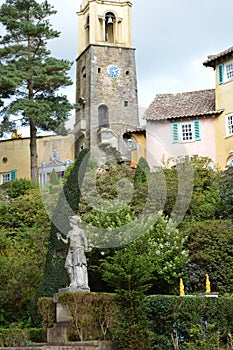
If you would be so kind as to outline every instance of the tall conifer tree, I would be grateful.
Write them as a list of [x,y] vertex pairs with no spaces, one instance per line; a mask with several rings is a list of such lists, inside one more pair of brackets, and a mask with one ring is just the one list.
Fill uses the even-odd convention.
[[69,284],[69,278],[64,267],[68,247],[57,239],[57,231],[61,232],[63,235],[67,234],[70,229],[68,216],[72,215],[76,215],[78,211],[81,193],[80,188],[85,172],[88,159],[88,155],[87,150],[82,150],[75,162],[70,174],[61,192],[55,209],[53,215],[51,226],[49,242],[45,266],[44,273],[37,292],[36,298],[43,296],[51,296],[61,288]]
[[56,13],[54,9],[46,0],[39,4],[34,0],[6,0],[0,9],[0,21],[5,30],[5,34],[0,41],[0,73],[2,72],[0,79],[0,99],[1,115],[3,119],[0,130],[5,131],[9,124],[10,116],[18,116],[23,126],[30,126],[31,179],[38,182],[37,159],[37,151],[36,138],[38,129],[47,130],[56,130],[56,128],[67,120],[70,110],[74,107],[69,102],[66,96],[59,93],[59,89],[72,84],[71,78],[67,75],[71,67],[71,62],[51,57],[51,53],[47,48],[47,43],[49,39],[59,38],[60,32],[53,30],[49,22],[48,17]]

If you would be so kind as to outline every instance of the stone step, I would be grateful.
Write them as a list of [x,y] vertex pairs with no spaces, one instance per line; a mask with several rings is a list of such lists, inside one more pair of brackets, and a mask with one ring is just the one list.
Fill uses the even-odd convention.
[[58,345],[45,343],[41,344],[33,344],[28,346],[18,347],[0,347],[0,350],[53,350],[116,350],[117,348],[115,343],[107,341],[84,341],[82,342],[70,342],[66,344],[62,345]]

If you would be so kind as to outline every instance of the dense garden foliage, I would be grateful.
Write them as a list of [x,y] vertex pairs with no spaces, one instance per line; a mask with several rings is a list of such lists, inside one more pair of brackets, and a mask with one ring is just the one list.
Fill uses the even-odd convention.
[[87,254],[90,287],[92,292],[115,292],[120,318],[118,330],[118,339],[122,339],[123,348],[132,349],[138,344],[144,349],[150,349],[149,340],[149,330],[148,319],[143,311],[147,307],[144,301],[146,295],[159,294],[179,295],[179,278],[183,278],[186,294],[196,295],[205,291],[205,275],[210,275],[211,289],[221,296],[231,296],[233,290],[232,279],[232,242],[233,236],[231,212],[233,205],[233,201],[230,194],[232,173],[230,168],[223,172],[211,170],[208,165],[209,159],[196,157],[189,161],[193,176],[190,202],[182,220],[173,221],[178,192],[180,204],[185,203],[185,190],[179,188],[179,175],[176,167],[162,167],[151,173],[145,160],[141,159],[135,173],[127,165],[110,162],[100,171],[92,160],[88,158],[88,152],[84,149],[60,185],[54,175],[47,189],[40,191],[35,185],[26,180],[15,180],[1,187],[0,198],[1,263],[0,314],[1,325],[7,327],[14,325],[21,328],[41,325],[38,315],[37,300],[41,297],[50,297],[69,281],[63,265],[68,248],[56,240],[56,233],[59,229],[64,235],[69,229],[67,217],[74,212],[81,215],[90,245],[90,250]]
[[[77,340],[102,339],[121,340],[119,348],[126,349],[172,350],[195,350],[232,349],[233,345],[232,337],[233,327],[233,298],[199,297],[188,296],[184,297],[176,296],[152,295],[147,297],[140,301],[140,322],[137,314],[128,308],[124,310],[117,304],[117,300],[113,294],[99,293],[62,293],[59,298],[59,302],[69,313],[73,318],[68,327],[68,340]],[[49,327],[54,321],[54,304],[52,298],[39,298],[39,305],[40,311],[43,317],[43,325]],[[122,313],[128,316],[128,321],[123,322]],[[123,338],[123,327],[127,327],[127,332],[124,332]],[[132,318],[132,314],[136,322],[131,324]],[[120,297],[125,300],[125,294]]]

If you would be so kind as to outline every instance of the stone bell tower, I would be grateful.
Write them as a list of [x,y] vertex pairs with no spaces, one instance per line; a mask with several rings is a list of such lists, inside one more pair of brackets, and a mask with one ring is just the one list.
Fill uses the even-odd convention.
[[129,150],[127,147],[127,140],[124,140],[123,135],[127,128],[137,127],[139,123],[138,116],[138,107],[137,84],[135,57],[135,50],[132,46],[132,25],[131,14],[132,2],[125,0],[83,0],[78,13],[78,54],[76,72],[76,101],[78,105],[76,112],[76,122],[75,126],[76,140],[76,151],[77,153],[84,147],[88,148],[97,152],[102,161],[107,159],[106,153],[117,154],[122,161],[126,160],[129,155]]

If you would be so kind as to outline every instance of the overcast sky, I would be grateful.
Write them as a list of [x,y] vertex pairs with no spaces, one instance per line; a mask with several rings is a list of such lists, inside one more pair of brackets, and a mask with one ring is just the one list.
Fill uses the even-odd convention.
[[[173,93],[210,88],[214,88],[214,71],[210,68],[205,68],[202,64],[209,54],[214,54],[233,46],[232,24],[233,0],[182,0],[132,0],[133,4],[132,14],[133,18],[133,44],[136,49],[136,57],[139,105],[147,108],[157,93]],[[76,13],[80,8],[81,0],[48,0],[57,10],[57,15],[50,17],[53,28],[58,30],[62,33],[59,39],[52,40],[49,46],[52,50],[53,56],[74,61],[77,57],[78,37],[78,17]],[[75,84],[65,92],[73,103],[75,99]],[[75,75],[75,64],[70,74],[74,81]]]
[[[136,49],[136,57],[139,105],[146,108],[158,93],[172,93],[210,88],[214,88],[214,71],[210,68],[206,68],[202,64],[210,54],[214,54],[233,46],[232,24],[233,0],[182,0],[132,0],[133,4],[132,14],[133,18],[133,44]],[[74,60],[77,56],[78,42],[77,38],[78,20],[76,13],[80,8],[81,0],[49,0],[58,12],[52,21],[54,28],[61,31],[61,37],[51,43],[52,53],[57,56]],[[69,98],[74,100],[75,92],[75,85],[67,93]],[[75,73],[75,65],[71,73],[74,79]]]

